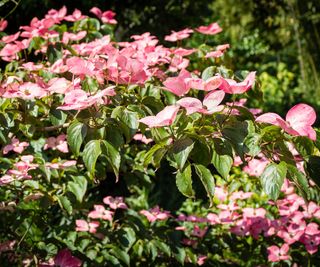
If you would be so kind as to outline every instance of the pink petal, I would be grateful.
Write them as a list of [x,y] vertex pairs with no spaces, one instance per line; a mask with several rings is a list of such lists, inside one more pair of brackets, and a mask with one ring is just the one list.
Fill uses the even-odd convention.
[[262,115],[261,115],[256,118],[256,122],[268,123],[271,124],[276,125],[281,127],[284,125],[280,123],[280,121],[284,123],[286,122],[277,114],[275,113],[266,113]]
[[[221,90],[217,90],[219,91],[214,91],[207,94],[203,101],[203,103],[207,108],[209,112],[213,111],[214,110],[216,111],[218,106],[222,101],[224,99],[225,93]],[[219,107],[218,110],[220,110],[224,107]]]
[[190,97],[186,97],[184,98],[183,98],[178,101],[177,100],[177,104],[185,108],[187,112],[187,115],[189,115],[195,112],[197,112],[201,110],[202,109],[202,105],[201,101],[195,98]]

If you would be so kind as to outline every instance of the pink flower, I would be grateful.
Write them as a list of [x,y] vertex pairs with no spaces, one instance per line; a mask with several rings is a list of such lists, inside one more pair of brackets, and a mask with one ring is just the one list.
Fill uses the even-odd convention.
[[90,12],[96,15],[103,23],[110,24],[117,24],[117,22],[114,18],[116,14],[112,11],[110,10],[103,12],[98,8],[96,7],[94,7],[90,9]]
[[302,236],[299,241],[303,243],[304,244],[306,249],[309,254],[313,254],[317,252],[320,244],[320,235],[308,235],[306,234]]
[[11,151],[13,151],[19,154],[21,154],[25,149],[25,148],[29,146],[29,143],[27,142],[21,142],[16,138],[15,137],[11,140],[11,144],[7,145],[3,148],[3,154],[6,154],[10,152]]
[[229,94],[241,94],[249,90],[252,86],[255,80],[255,73],[257,72],[250,72],[247,77],[243,81],[238,83],[235,81],[231,79],[226,79],[221,77],[222,83],[219,88],[225,92]]
[[3,30],[7,27],[8,23],[6,19],[5,21],[3,18],[1,19],[0,20],[0,32],[5,31]]
[[306,136],[313,140],[316,140],[316,133],[312,126],[316,119],[316,114],[314,109],[310,106],[306,104],[297,104],[289,110],[286,116],[286,120],[283,120],[278,114],[274,113],[266,113],[260,116],[255,120],[258,122],[269,123],[280,127],[289,134],[297,136]]
[[134,135],[133,138],[134,140],[139,141],[140,141],[145,144],[150,144],[148,143],[153,142],[153,139],[149,138],[148,138],[144,135],[140,133],[138,133]]
[[54,150],[58,150],[63,153],[68,153],[69,151],[66,139],[66,135],[64,134],[62,134],[57,137],[49,137],[46,141],[46,143],[43,148],[46,150],[50,148],[51,148]]
[[169,211],[160,211],[159,207],[157,206],[149,210],[141,210],[140,213],[141,214],[147,217],[147,218],[149,222],[153,222],[157,220],[165,220],[169,218],[170,216],[170,215]]
[[2,41],[5,43],[11,43],[18,39],[19,35],[20,37],[20,32],[16,32],[18,33],[6,36],[3,36],[1,40]]
[[213,51],[209,52],[205,55],[205,58],[212,58],[210,57],[216,58],[221,57],[224,53],[222,51],[218,50],[217,51]]
[[180,56],[187,56],[192,54],[198,50],[194,49],[187,49],[179,47],[180,48],[174,48],[172,51],[173,54]]
[[124,202],[123,197],[117,197],[113,198],[112,196],[108,196],[104,198],[103,201],[107,206],[108,204],[110,208],[114,210],[119,209],[126,209],[128,208],[126,204]]
[[[64,59],[58,59],[54,64],[53,63],[49,69],[51,72],[56,73],[63,73],[69,70],[68,66],[64,65],[63,60]],[[60,79],[58,78],[53,78],[56,79]]]
[[189,37],[192,32],[193,34],[193,30],[191,29],[185,28],[187,29],[180,30],[182,31],[174,32],[176,31],[171,31],[171,34],[166,36],[165,35],[165,39],[166,41],[175,42],[179,40],[181,40]]
[[71,82],[64,78],[52,78],[54,79],[49,80],[48,85],[49,86],[47,89],[51,94],[56,93],[64,94],[69,91],[69,90],[73,88],[73,86]]
[[83,220],[76,220],[76,231],[85,232],[96,233],[96,228],[98,228],[100,224],[98,221],[93,221],[88,223],[87,221]]
[[230,200],[234,201],[235,200],[240,199],[242,200],[250,198],[253,194],[254,193],[250,192],[236,191],[238,192],[233,192],[230,197]]
[[81,89],[77,89],[73,90],[70,91],[65,94],[64,103],[63,105],[58,107],[58,109],[65,110],[80,110],[85,109],[97,103],[102,103],[106,104],[105,99],[108,96],[113,96],[115,95],[115,91],[113,90],[114,86],[109,87],[97,92],[95,95],[92,95],[88,97],[87,93]]
[[193,231],[192,231],[191,235],[196,237],[203,238],[207,232],[208,228],[206,227],[203,229],[201,229],[198,225],[194,225]]
[[255,158],[249,161],[247,166],[243,167],[243,171],[247,173],[251,176],[257,176],[257,177],[261,175],[266,167],[269,163],[269,160],[264,157],[257,159],[255,159]]
[[73,166],[75,166],[77,162],[76,160],[69,160],[67,161],[59,162],[49,163],[45,163],[45,166],[49,168],[56,169],[62,169],[67,168]]
[[277,262],[283,260],[289,260],[290,258],[289,254],[288,256],[289,249],[289,245],[285,243],[285,244],[282,245],[280,249],[278,246],[271,246],[267,248],[268,252],[268,260],[273,262]]
[[1,243],[0,244],[0,255],[3,252],[5,252],[13,250],[15,245],[17,241],[13,240],[7,240],[9,241],[5,241]]
[[221,32],[222,30],[222,28],[217,24],[219,23],[212,23],[207,26],[201,26],[195,29],[199,32],[203,34],[210,35],[214,35]]
[[204,255],[199,255],[197,259],[197,263],[199,266],[203,265],[208,257]]
[[62,41],[64,44],[68,44],[70,40],[73,41],[78,41],[85,37],[87,34],[87,32],[85,31],[81,31],[77,33],[76,34],[67,32],[64,32],[63,36]]
[[230,48],[230,44],[221,44],[223,45],[218,45],[216,48],[216,50],[219,50],[223,52],[227,49]]
[[105,209],[104,206],[100,205],[94,205],[94,210],[90,212],[89,211],[88,217],[90,218],[97,219],[101,219],[105,220],[112,221],[113,216],[114,212],[110,211]]
[[83,19],[87,17],[87,16],[82,15],[81,11],[77,9],[75,9],[73,13],[72,14],[72,15],[65,16],[64,19],[64,20],[72,22],[78,21]]
[[0,180],[0,186],[12,183],[15,179],[14,178],[13,176],[9,175],[5,175],[1,177]]
[[67,13],[67,9],[64,5],[60,10],[57,10],[53,9],[49,10],[45,17],[45,18],[49,18],[53,19],[55,23],[59,23],[63,20]]
[[179,106],[175,105],[171,105],[166,107],[155,116],[148,116],[139,120],[139,122],[141,122],[145,124],[150,128],[167,126],[171,125],[174,121],[176,117],[179,110]]
[[92,76],[95,74],[95,70],[94,72],[95,67],[93,63],[89,61],[79,57],[71,57],[66,61],[66,65],[68,66],[70,72],[74,74],[75,75],[85,75]]
[[222,101],[225,95],[224,91],[219,90],[217,91],[213,91],[206,95],[202,104],[200,100],[191,97],[187,97],[180,99],[177,103],[178,105],[185,108],[187,112],[187,115],[197,112],[205,114],[213,114],[213,113],[221,111],[224,107],[223,105],[219,105]]
[[216,197],[222,202],[226,200],[228,195],[228,193],[226,189],[221,187],[216,186],[215,189],[215,197]]
[[68,249],[64,249],[60,251],[59,251],[57,255],[55,256],[54,263],[56,266],[63,267],[79,267],[82,265],[82,261],[77,258],[71,254],[71,253]]
[[181,96],[186,94],[189,92],[190,88],[189,84],[188,84],[186,79],[189,78],[191,78],[191,74],[186,70],[183,69],[179,74],[177,77],[171,77],[166,79],[163,83],[165,87],[162,89],[169,91],[178,96]]
[[199,78],[186,78],[185,80],[187,83],[188,87],[199,90],[210,91],[214,90],[220,87],[220,86],[222,82],[221,78],[217,76],[215,76],[210,78],[205,81]]

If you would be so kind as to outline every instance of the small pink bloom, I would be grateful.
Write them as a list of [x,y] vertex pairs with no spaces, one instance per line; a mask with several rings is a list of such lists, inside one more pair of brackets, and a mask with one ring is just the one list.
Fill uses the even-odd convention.
[[243,167],[243,171],[247,173],[251,176],[257,176],[257,177],[261,175],[266,167],[269,163],[269,160],[263,157],[258,159],[255,158],[251,160],[248,162],[247,166]]
[[3,148],[3,154],[6,154],[10,152],[11,151],[13,151],[19,154],[21,154],[25,149],[25,148],[29,146],[29,143],[27,142],[20,142],[17,138],[13,138],[11,141],[11,144],[7,145]]
[[94,205],[94,210],[89,213],[88,216],[90,218],[97,219],[101,219],[105,220],[112,221],[114,212],[110,211],[105,209],[104,206],[100,205]]
[[15,179],[10,175],[5,175],[1,177],[0,180],[0,186],[12,183]]
[[77,258],[71,254],[71,253],[68,249],[64,249],[60,251],[59,251],[57,255],[55,256],[54,261],[55,266],[64,267],[79,267],[82,265],[82,261]]
[[96,7],[94,7],[90,9],[90,12],[96,15],[103,23],[110,24],[117,24],[117,22],[114,18],[116,14],[116,13],[110,10],[103,12],[98,8]]
[[5,241],[1,243],[0,244],[0,253],[4,252],[11,251],[13,250],[15,245],[17,241],[13,240],[7,240],[9,241]]
[[92,76],[95,74],[95,70],[94,72],[95,67],[93,63],[89,61],[79,57],[72,57],[68,59],[67,58],[66,64],[68,67],[70,72],[76,75],[85,75]]
[[204,255],[199,255],[197,260],[197,264],[200,266],[203,265],[208,257]]
[[191,78],[191,74],[186,70],[183,69],[179,74],[177,77],[171,77],[166,79],[163,83],[165,87],[162,89],[169,91],[178,96],[180,96],[184,95],[188,93],[190,89],[189,85],[186,79],[189,78]]
[[103,201],[105,204],[110,206],[110,208],[114,210],[119,209],[126,209],[128,208],[126,204],[124,202],[123,197],[116,197],[108,196],[104,198]]
[[19,35],[20,37],[20,32],[16,32],[18,33],[6,36],[3,36],[1,40],[2,42],[7,43],[11,43],[18,39]]
[[49,18],[53,19],[55,23],[59,23],[63,20],[67,13],[67,9],[64,5],[60,10],[57,10],[53,9],[49,10],[45,17],[45,18]]
[[174,121],[176,117],[179,110],[179,106],[175,105],[171,105],[166,107],[155,116],[148,116],[139,120],[139,122],[141,122],[145,124],[150,128],[167,126],[171,125]]
[[173,54],[180,56],[187,56],[192,54],[198,50],[194,49],[187,49],[179,47],[180,48],[174,48],[172,51]]
[[46,141],[46,143],[43,148],[46,150],[50,148],[51,148],[54,150],[58,150],[63,153],[68,153],[69,151],[66,139],[66,135],[64,134],[62,134],[57,137],[58,138],[53,137],[49,137]]
[[1,19],[0,20],[0,32],[5,31],[3,30],[7,27],[8,23],[6,19],[5,21],[3,18]]
[[148,138],[144,135],[140,133],[138,133],[134,135],[133,138],[134,140],[139,141],[140,141],[145,144],[150,144],[148,143],[153,142],[153,139],[152,138]]
[[209,223],[213,225],[218,224],[220,224],[221,223],[220,219],[218,215],[213,213],[210,213],[207,215],[207,219]]
[[229,94],[241,94],[249,90],[252,86],[255,80],[255,73],[257,72],[250,72],[247,77],[243,81],[238,83],[235,81],[231,79],[226,79],[221,77],[222,82],[219,88],[225,92]]
[[199,32],[203,34],[210,35],[214,35],[221,32],[222,30],[222,28],[217,24],[219,23],[212,23],[207,26],[201,26],[195,29]]
[[222,51],[218,50],[217,51],[213,51],[209,52],[205,55],[205,58],[213,58],[211,57],[215,58],[222,57],[224,53]]
[[286,116],[286,120],[283,120],[278,114],[274,113],[266,113],[260,116],[255,121],[260,122],[269,123],[281,127],[283,130],[292,135],[299,136],[306,136],[313,140],[316,140],[316,133],[312,126],[316,119],[316,114],[314,109],[310,106],[306,104],[297,104],[289,110]]
[[187,112],[187,115],[197,112],[205,114],[211,114],[220,111],[224,108],[222,105],[219,105],[222,101],[225,95],[224,91],[219,90],[218,91],[214,91],[209,93],[205,97],[202,104],[200,100],[196,99],[197,98],[187,97],[183,98],[178,101],[177,102],[178,105],[185,108]]
[[288,256],[289,249],[289,245],[285,243],[285,244],[282,245],[280,249],[278,246],[271,246],[267,248],[268,252],[268,260],[273,262],[277,262],[283,260],[289,260],[290,258],[289,254]]
[[64,19],[64,20],[72,22],[78,21],[83,19],[87,17],[87,16],[82,15],[81,11],[77,9],[75,9],[73,13],[72,14],[72,15],[65,16]]
[[227,49],[230,48],[230,44],[221,44],[223,45],[218,45],[216,48],[216,50],[219,50],[223,52]]
[[93,221],[88,223],[87,221],[83,220],[76,220],[76,231],[85,232],[96,233],[96,228],[98,228],[100,224],[98,221]]
[[182,31],[174,32],[176,31],[171,31],[171,34],[166,36],[165,35],[165,39],[166,41],[175,42],[179,40],[181,40],[189,37],[192,32],[193,34],[193,30],[191,29],[185,28],[187,29],[180,30]]
[[205,227],[204,229],[201,229],[198,225],[194,225],[193,231],[192,231],[191,235],[196,237],[203,238],[207,232],[207,229],[209,228]]
[[165,220],[169,218],[170,216],[170,215],[169,211],[160,211],[159,207],[157,206],[149,210],[141,210],[140,213],[141,214],[147,217],[147,218],[149,222],[153,222],[157,220]]

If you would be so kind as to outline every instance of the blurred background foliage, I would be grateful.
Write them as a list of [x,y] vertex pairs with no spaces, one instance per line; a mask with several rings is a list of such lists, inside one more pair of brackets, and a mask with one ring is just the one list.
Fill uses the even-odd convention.
[[115,36],[119,40],[129,39],[132,34],[137,34],[149,31],[163,40],[164,35],[169,34],[171,30],[178,30],[188,27],[194,27],[217,21],[224,29],[222,34],[204,39],[194,39],[198,42],[207,42],[212,44],[231,43],[231,49],[225,58],[225,64],[229,67],[236,70],[257,70],[264,95],[264,103],[250,103],[253,105],[262,107],[265,111],[272,111],[284,115],[291,106],[297,103],[304,102],[313,105],[319,114],[320,107],[320,0],[314,0],[219,0],[128,0],[124,1],[116,0],[81,0],[75,1],[63,0],[0,0],[0,16],[6,18],[9,22],[8,32],[12,33],[18,30],[19,26],[27,24],[34,17],[42,18],[50,8],[58,9],[66,4],[70,14],[74,8],[80,9],[83,13],[88,14],[91,7],[96,6],[104,10],[111,9],[117,13],[118,23]]

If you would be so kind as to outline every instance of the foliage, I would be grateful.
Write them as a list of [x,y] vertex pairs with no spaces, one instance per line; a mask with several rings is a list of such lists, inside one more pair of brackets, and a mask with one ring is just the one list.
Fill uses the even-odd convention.
[[[246,99],[260,99],[259,80],[254,71],[240,71],[234,73],[223,64],[230,45],[215,43],[216,34],[222,30],[217,23],[171,33],[164,38],[178,46],[168,47],[158,44],[158,39],[149,33],[132,36],[131,42],[118,42],[114,40],[115,14],[111,11],[103,12],[96,8],[90,10],[97,18],[86,17],[78,9],[68,16],[66,8],[48,11],[44,19],[34,19],[18,33],[11,35],[2,34],[0,55],[5,66],[1,72],[0,141],[2,146],[0,187],[1,207],[0,257],[4,266],[20,265],[61,266],[197,265],[203,264],[252,266],[281,261],[303,263],[307,254],[310,265],[319,263],[318,246],[320,242],[318,194],[319,140],[317,133],[312,127],[316,118],[315,110],[307,104],[297,104],[289,110],[284,121],[277,113],[260,114],[262,110],[245,108]],[[209,40],[207,44],[197,45],[203,34]],[[196,46],[184,47],[182,43],[192,35],[187,44]]]

